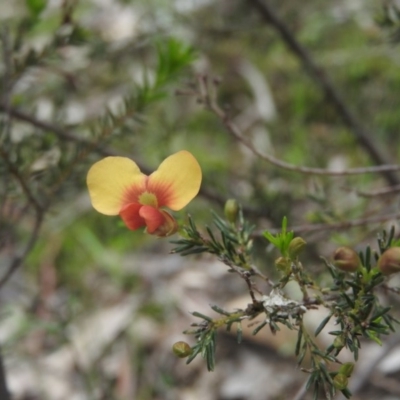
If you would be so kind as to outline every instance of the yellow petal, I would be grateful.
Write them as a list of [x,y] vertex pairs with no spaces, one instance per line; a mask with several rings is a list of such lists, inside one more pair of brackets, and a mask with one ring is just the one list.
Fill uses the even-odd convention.
[[122,157],[106,157],[93,165],[90,169],[87,176],[87,184],[92,204],[95,209],[99,212],[106,215],[117,215],[124,205],[136,202],[138,195],[145,190],[145,182],[147,177],[140,170],[136,163],[128,158]]
[[200,166],[192,154],[185,150],[174,154],[165,159],[160,165],[158,169],[148,177],[147,190],[156,195],[158,202],[158,207],[166,206],[173,210],[179,210],[186,206],[198,193],[201,184],[202,174]]

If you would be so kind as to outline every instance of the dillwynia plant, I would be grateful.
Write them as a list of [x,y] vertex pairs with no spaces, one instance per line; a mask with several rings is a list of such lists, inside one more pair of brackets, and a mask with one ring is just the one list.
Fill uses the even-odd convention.
[[[313,390],[315,399],[320,398],[321,390],[329,400],[339,389],[348,399],[352,396],[347,386],[355,364],[341,362],[339,357],[342,349],[347,348],[352,352],[356,363],[361,345],[360,338],[367,338],[381,344],[381,337],[393,331],[396,320],[390,313],[391,307],[383,306],[375,293],[384,285],[384,276],[400,270],[400,249],[394,241],[394,229],[388,235],[385,231],[378,239],[379,251],[374,253],[369,247],[359,255],[353,249],[342,247],[336,251],[332,262],[323,260],[331,278],[330,283],[320,287],[317,278],[311,275],[303,265],[299,257],[307,243],[300,237],[294,237],[293,232],[287,230],[287,219],[283,220],[281,233],[274,235],[265,230],[264,237],[279,250],[280,254],[274,264],[281,278],[275,283],[252,263],[252,227],[244,218],[240,208],[235,211],[234,202],[228,201],[225,208],[226,220],[214,214],[214,223],[217,233],[206,227],[207,235],[200,233],[193,220],[189,218],[189,224],[182,229],[184,238],[174,241],[177,247],[173,251],[184,256],[202,252],[213,254],[228,266],[228,271],[235,273],[246,281],[251,301],[245,309],[232,311],[222,309],[218,305],[211,308],[222,316],[216,319],[194,311],[193,315],[200,320],[192,324],[192,328],[184,332],[195,336],[196,344],[190,347],[179,341],[173,349],[178,356],[187,357],[188,364],[199,354],[205,358],[209,370],[213,370],[215,363],[216,333],[220,329],[236,329],[238,344],[242,339],[242,323],[254,325],[253,335],[257,334],[266,327],[276,334],[282,325],[298,332],[295,350],[300,367],[309,374],[307,389]],[[304,323],[304,317],[307,311],[323,306],[328,310],[328,314],[321,322],[315,332],[309,332]],[[337,328],[329,333],[332,337],[332,343],[326,348],[321,348],[315,339],[332,319]],[[284,290],[288,282],[296,282],[303,294],[300,302],[287,297]],[[258,279],[268,283],[269,289],[266,293],[259,290],[256,284]]]
[[[193,219],[189,216],[186,224],[180,227],[172,215],[164,209],[179,210],[186,206],[198,193],[201,181],[201,169],[193,155],[184,150],[165,159],[156,171],[149,176],[143,174],[132,160],[121,157],[108,157],[94,164],[88,172],[87,182],[93,206],[99,212],[108,215],[119,215],[129,229],[134,230],[144,226],[147,233],[161,237],[169,236],[179,231],[181,238],[172,241],[176,246],[172,252],[185,256],[202,253],[212,254],[228,267],[228,272],[234,273],[246,282],[250,302],[245,309],[226,310],[216,305],[210,307],[221,316],[216,318],[197,312],[192,313],[197,319],[185,333],[194,336],[196,340],[192,347],[184,341],[176,342],[172,350],[178,357],[187,358],[187,364],[200,354],[205,360],[209,371],[215,370],[216,333],[221,329],[236,330],[238,344],[242,339],[242,324],[254,325],[253,335],[258,334],[264,327],[279,335],[281,325],[298,332],[295,350],[300,367],[309,374],[307,389],[313,390],[315,400],[323,393],[330,400],[339,389],[347,398],[352,397],[347,385],[355,364],[350,362],[342,363],[339,358],[342,350],[348,348],[357,362],[362,338],[366,338],[381,344],[381,337],[393,331],[396,320],[390,313],[391,308],[381,304],[376,292],[385,285],[385,276],[400,271],[400,246],[394,239],[394,229],[378,237],[378,251],[373,251],[368,247],[364,252],[359,254],[347,247],[338,248],[331,261],[322,259],[332,278],[322,286],[301,262],[300,256],[306,245],[305,241],[287,229],[287,218],[283,219],[281,232],[275,235],[265,230],[263,237],[281,253],[273,265],[279,276],[276,282],[271,279],[253,261],[253,226],[245,219],[241,208],[235,200],[227,200],[225,207],[225,219],[213,213],[213,228],[199,229]],[[329,312],[314,332],[309,332],[304,322],[306,312],[324,306]],[[329,333],[332,338],[331,344],[322,349],[316,338],[331,320],[338,327]],[[302,293],[301,300],[290,299],[285,293],[285,287],[291,282],[296,282]],[[264,282],[269,289],[264,292],[257,285],[257,280]]]

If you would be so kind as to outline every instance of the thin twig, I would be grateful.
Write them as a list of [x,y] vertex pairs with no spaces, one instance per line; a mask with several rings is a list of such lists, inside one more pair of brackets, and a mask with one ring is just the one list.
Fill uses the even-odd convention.
[[92,151],[98,147],[102,140],[111,135],[114,130],[118,127],[123,125],[126,120],[136,114],[136,109],[131,109],[126,111],[124,114],[114,118],[112,126],[107,125],[103,127],[100,134],[95,141],[88,141],[87,145],[82,149],[70,163],[68,167],[62,172],[57,181],[50,189],[48,194],[49,198],[53,197],[67,178],[73,173],[74,167],[90,155]]
[[87,139],[78,136],[58,126],[38,119],[17,109],[13,107],[8,107],[4,104],[0,104],[0,112],[8,112],[10,116],[34,126],[44,131],[53,133],[54,134],[61,139],[67,140],[88,146],[94,146],[96,151],[101,154],[105,156],[116,155],[116,153],[110,149],[106,149],[99,144]]
[[251,297],[254,303],[256,300],[254,294],[255,291],[259,294],[263,294],[263,292],[258,289],[254,282],[251,281],[250,276],[252,275],[252,271],[247,271],[243,269],[244,268],[236,265],[226,258],[222,257],[219,259],[233,271],[237,273],[240,277],[244,279],[249,289],[249,292]]
[[12,89],[14,83],[12,79],[12,55],[8,27],[5,23],[2,28],[1,31],[2,51],[4,68],[1,102],[4,104],[5,118],[2,135],[4,139],[9,137],[9,134],[11,129],[10,106],[10,98]]
[[[336,230],[340,230],[352,228],[358,226],[362,226],[371,223],[380,223],[391,220],[400,219],[400,212],[396,213],[377,215],[370,217],[352,220],[349,220],[342,222],[326,224],[313,224],[303,225],[288,227],[288,230],[292,231],[296,233],[305,232],[327,231]],[[254,237],[259,237],[263,236],[264,230],[255,231],[253,234]],[[279,233],[281,230],[277,228],[267,230],[271,233]]]
[[377,166],[356,168],[339,171],[330,170],[328,169],[307,167],[294,165],[283,161],[271,155],[260,152],[253,144],[253,143],[244,137],[239,127],[231,120],[226,112],[218,105],[214,96],[210,94],[207,77],[203,76],[199,76],[198,79],[200,100],[206,108],[215,114],[219,118],[226,128],[229,133],[237,140],[251,150],[258,157],[271,164],[286,170],[311,175],[339,176],[356,175],[371,173],[380,173],[391,172],[400,170],[400,165],[381,165]]
[[251,281],[250,276],[251,275],[247,272],[244,272],[240,274],[241,276],[245,281],[248,287],[248,290],[253,303],[257,303],[254,292],[255,291],[260,294],[262,294],[263,293],[259,290],[258,289],[253,281]]
[[362,191],[356,190],[356,194],[361,197],[375,197],[389,195],[400,192],[400,185],[394,185],[396,186],[383,187],[385,188],[378,189],[374,191],[366,192],[368,191]]
[[251,272],[253,275],[258,277],[265,281],[270,287],[274,287],[275,285],[275,283],[268,277],[261,272],[255,265],[251,265]]
[[[284,162],[270,155],[260,154],[254,146],[243,138],[239,129],[233,122],[228,120],[228,117],[224,111],[217,106],[217,110],[213,107],[212,111],[221,119],[229,130],[231,134],[262,158],[272,164],[285,169],[308,174],[337,176],[362,174],[371,173],[381,173],[391,171],[396,171],[400,170],[400,165],[384,165],[351,169],[344,171],[335,171],[319,168],[313,168],[297,166]],[[51,132],[63,139],[79,143],[88,146],[93,146],[96,152],[105,156],[113,156],[118,154],[115,151],[104,147],[100,144],[84,138],[77,136],[72,133],[65,130],[56,125],[39,120],[14,108],[9,108],[10,115],[20,120],[31,124],[43,130]],[[0,103],[0,111],[6,111],[6,107]],[[150,170],[142,166],[142,171],[146,173]]]
[[0,399],[3,400],[11,400],[10,394],[7,387],[6,378],[6,374],[3,359],[3,355],[1,351],[0,354]]
[[31,191],[24,178],[20,173],[17,167],[13,164],[9,158],[7,153],[0,147],[0,156],[5,162],[7,166],[8,170],[18,181],[21,187],[27,198],[32,205],[36,210],[39,214],[42,210],[42,206],[36,198]]
[[[340,94],[326,74],[315,62],[308,51],[300,44],[287,26],[279,17],[271,6],[264,0],[248,0],[248,3],[253,6],[257,10],[264,21],[273,26],[291,51],[297,56],[312,79],[321,89],[324,93],[326,98],[335,108],[337,112],[360,144],[367,151],[374,162],[380,165],[386,164],[387,155],[384,155],[372,138],[372,134],[366,130],[352,112]],[[384,169],[379,171],[392,186],[400,183],[399,177],[391,170]]]
[[0,280],[0,290],[4,285],[11,277],[15,271],[16,271],[26,258],[38,240],[40,228],[42,224],[44,216],[44,211],[37,211],[36,216],[32,230],[28,240],[23,250],[20,255],[16,255],[11,262],[6,270],[3,276]]

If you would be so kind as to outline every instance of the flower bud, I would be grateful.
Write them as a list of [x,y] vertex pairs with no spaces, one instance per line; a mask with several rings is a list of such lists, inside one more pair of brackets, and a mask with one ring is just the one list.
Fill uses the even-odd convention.
[[349,377],[351,376],[354,369],[354,363],[350,362],[345,362],[347,363],[342,364],[339,369],[338,373],[341,374],[346,375],[344,376]]
[[166,237],[172,235],[178,231],[178,226],[177,222],[173,216],[166,211],[164,210],[159,210],[162,215],[164,219],[164,221],[159,225],[155,231],[150,234],[160,237]]
[[287,271],[291,264],[289,259],[285,257],[280,257],[275,260],[275,265],[277,268],[278,269],[285,272],[286,271]]
[[173,352],[176,356],[180,358],[184,358],[188,356],[192,353],[192,350],[188,343],[187,343],[183,341],[179,341],[175,343],[174,344],[172,348]]
[[345,272],[353,272],[357,270],[361,263],[360,259],[357,253],[352,249],[348,247],[339,247],[334,254],[334,265],[339,269]]
[[384,252],[380,257],[378,261],[378,267],[381,272],[385,275],[389,275],[400,271],[400,247],[391,247]]
[[344,346],[344,342],[342,338],[343,337],[338,336],[334,339],[333,343],[333,347],[336,349],[342,349]]
[[303,250],[305,247],[306,243],[304,239],[300,237],[296,237],[291,240],[289,244],[288,251],[289,256],[293,259],[297,257]]
[[334,380],[334,385],[337,389],[342,390],[343,390],[347,387],[348,383],[348,379],[346,375],[339,373],[334,377],[333,382]]
[[238,215],[239,209],[239,205],[236,199],[228,199],[225,204],[224,208],[224,212],[225,216],[229,222],[234,223],[235,223]]

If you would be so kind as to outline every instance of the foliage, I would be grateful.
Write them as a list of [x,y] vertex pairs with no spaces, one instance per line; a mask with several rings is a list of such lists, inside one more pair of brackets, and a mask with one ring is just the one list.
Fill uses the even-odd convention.
[[[176,216],[181,222],[180,237],[174,240],[174,253],[192,257],[210,254],[227,266],[229,272],[244,280],[250,297],[249,307],[231,311],[214,304],[217,318],[193,311],[196,321],[186,332],[196,339],[189,352],[184,343],[178,354],[188,356],[188,363],[201,354],[209,370],[214,370],[217,332],[222,329],[235,332],[238,343],[243,340],[242,324],[254,324],[254,335],[269,329],[279,335],[282,324],[299,334],[295,351],[315,396],[331,397],[338,389],[348,397],[353,365],[340,362],[341,350],[351,350],[355,366],[364,339],[382,344],[386,336],[396,328],[396,300],[385,306],[382,299],[400,290],[388,285],[377,266],[378,256],[390,247],[399,247],[399,239],[387,228],[398,221],[397,202],[399,158],[399,79],[397,53],[399,11],[391,1],[379,9],[372,0],[353,6],[308,0],[299,7],[295,2],[262,0],[210,2],[182,2],[116,0],[108,2],[17,0],[0,4],[0,263],[0,294],[5,297],[4,315],[17,315],[20,321],[14,335],[4,345],[7,358],[10,354],[33,361],[37,354],[29,351],[29,338],[40,336],[40,352],[48,354],[71,342],[75,322],[131,296],[140,298],[141,306],[116,341],[116,346],[130,342],[129,329],[142,313],[159,324],[155,331],[171,325],[170,306],[152,281],[139,270],[126,271],[126,263],[146,264],[137,258],[147,249],[152,256],[170,251],[168,245],[93,214],[89,204],[84,181],[90,165],[107,155],[132,157],[148,175],[166,156],[185,148],[193,153],[202,167],[204,182],[199,197],[190,208],[191,217]],[[149,353],[158,354],[160,349],[138,346],[128,354],[139,375],[136,398],[149,400],[164,392],[165,376],[146,375]],[[118,398],[113,382],[97,360],[77,372],[87,397],[100,393],[106,398]],[[350,274],[338,269],[327,255],[338,245],[360,249],[361,267]],[[326,308],[327,315],[315,332],[308,332],[303,320],[309,309]],[[336,323],[331,345],[321,349],[316,337],[332,322]],[[244,206],[221,219],[220,213],[228,198],[235,198]],[[284,292],[289,284],[297,284],[303,298],[294,300]],[[368,245],[378,230],[378,247],[373,251]],[[274,247],[280,255],[274,257],[266,248]],[[321,255],[327,256],[322,264],[314,261]],[[100,358],[113,352],[111,345]],[[20,304],[15,292],[25,297]]]
[[[299,332],[295,352],[298,357],[298,363],[302,366],[307,354],[310,360],[308,367],[302,367],[310,376],[306,388],[313,388],[315,400],[319,398],[321,388],[327,398],[332,399],[338,389],[348,398],[352,396],[346,385],[352,372],[343,373],[343,364],[338,357],[343,348],[348,348],[353,354],[356,363],[361,345],[360,338],[365,337],[382,345],[381,337],[395,331],[394,324],[399,322],[390,312],[392,308],[381,304],[378,294],[384,284],[384,277],[376,265],[379,252],[372,253],[369,247],[361,254],[362,264],[358,270],[350,275],[337,269],[329,261],[324,260],[332,280],[321,288],[318,277],[313,277],[302,263],[297,255],[292,255],[288,250],[292,242],[300,238],[293,238],[293,231],[287,232],[287,219],[283,219],[281,232],[274,235],[265,230],[264,236],[279,250],[281,257],[275,260],[275,266],[280,272],[279,282],[274,283],[253,264],[251,259],[252,241],[251,237],[252,229],[240,211],[237,223],[230,223],[215,215],[213,220],[217,233],[206,227],[208,238],[201,235],[190,216],[182,234],[184,238],[173,242],[178,246],[173,251],[183,256],[206,252],[212,254],[229,267],[228,272],[235,273],[246,282],[252,302],[244,309],[232,311],[225,310],[215,305],[210,308],[223,316],[215,319],[195,311],[192,315],[202,320],[191,325],[195,328],[184,332],[195,336],[196,342],[187,360],[189,364],[199,353],[205,359],[209,370],[214,370],[217,330],[224,328],[230,332],[232,326],[236,327],[238,344],[242,341],[241,324],[262,317],[261,321],[253,322],[256,326],[253,331],[254,336],[267,326],[275,333],[279,332],[281,324]],[[324,306],[329,313],[321,322],[314,334],[310,334],[304,324],[303,318],[307,311]],[[315,339],[332,318],[338,329],[328,333],[332,336],[332,343],[325,349],[321,349]],[[296,282],[302,293],[302,300],[298,302],[285,296],[284,288],[290,282]],[[394,236],[394,228],[388,235],[384,231],[378,241],[380,254],[391,247]],[[267,281],[271,289],[266,294],[257,288],[255,278]]]

